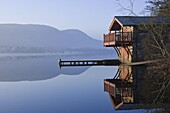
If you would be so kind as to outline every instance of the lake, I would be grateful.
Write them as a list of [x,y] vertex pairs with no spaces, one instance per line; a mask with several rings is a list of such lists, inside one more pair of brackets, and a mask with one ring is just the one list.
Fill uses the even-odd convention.
[[59,69],[58,62],[59,58],[66,59],[104,59],[117,58],[111,55],[99,56],[90,55],[86,56],[62,55],[53,54],[37,55],[14,55],[4,55],[0,56],[0,112],[3,113],[127,113],[142,113],[146,110],[119,111],[115,111],[113,106],[111,103],[108,93],[104,92],[104,79],[113,78],[117,70],[116,66],[107,66],[85,67],[67,67]]

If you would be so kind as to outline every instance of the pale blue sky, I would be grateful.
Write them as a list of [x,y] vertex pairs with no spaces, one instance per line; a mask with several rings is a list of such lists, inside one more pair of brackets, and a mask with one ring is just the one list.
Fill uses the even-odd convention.
[[[123,14],[119,11],[120,7],[116,4],[116,0],[0,0],[0,23],[9,23],[30,24],[38,24],[49,25],[56,28],[60,30],[71,29],[78,29],[84,32],[90,36],[94,38],[102,40],[104,32],[105,33],[107,33],[108,28],[114,16],[119,15],[126,15],[128,14]],[[146,5],[145,0],[134,0],[134,11],[138,14],[144,9]],[[126,2],[129,0],[121,0],[123,5],[127,7],[129,6],[129,2]]]

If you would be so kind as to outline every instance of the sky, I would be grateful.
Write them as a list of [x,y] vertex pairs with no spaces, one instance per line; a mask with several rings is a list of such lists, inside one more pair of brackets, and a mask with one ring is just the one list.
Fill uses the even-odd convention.
[[[48,25],[60,30],[73,29],[77,29],[82,31],[93,38],[101,40],[103,39],[103,34],[107,33],[108,31],[109,26],[113,20],[114,16],[127,16],[130,14],[120,11],[121,7],[117,4],[118,0],[0,0],[0,24],[7,23],[28,24],[37,24]],[[134,6],[133,10],[137,15],[141,13],[144,9],[146,5],[146,0],[134,0]],[[119,0],[119,3],[126,7],[129,7],[130,5],[128,0]]]

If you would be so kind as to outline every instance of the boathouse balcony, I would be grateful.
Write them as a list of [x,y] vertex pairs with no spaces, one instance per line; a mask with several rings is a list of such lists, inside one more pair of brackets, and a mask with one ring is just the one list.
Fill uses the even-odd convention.
[[108,47],[111,46],[109,47],[122,46],[128,46],[132,45],[132,36],[133,38],[132,32],[113,32],[115,33],[104,34],[104,46]]

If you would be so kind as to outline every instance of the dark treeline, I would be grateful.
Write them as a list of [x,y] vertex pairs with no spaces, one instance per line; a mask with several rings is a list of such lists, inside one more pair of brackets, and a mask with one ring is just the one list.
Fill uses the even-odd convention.
[[169,22],[170,16],[170,1],[168,0],[150,0],[148,1],[148,5],[146,8],[151,14],[151,16],[156,16],[157,18],[155,19],[162,19],[160,24],[152,22],[154,23],[145,24],[140,26],[142,30],[144,30],[148,31],[145,35],[143,42],[143,49],[144,59],[147,60],[158,60],[160,61],[147,65],[147,73],[145,76],[145,80],[143,83],[143,89],[145,93],[143,95],[145,99],[146,103],[152,103],[152,105],[148,108],[152,108],[159,107],[164,109],[161,109],[155,110],[152,112],[161,113],[169,113],[170,111],[170,105],[169,107],[170,99],[170,67],[169,69],[170,63],[170,20]]

